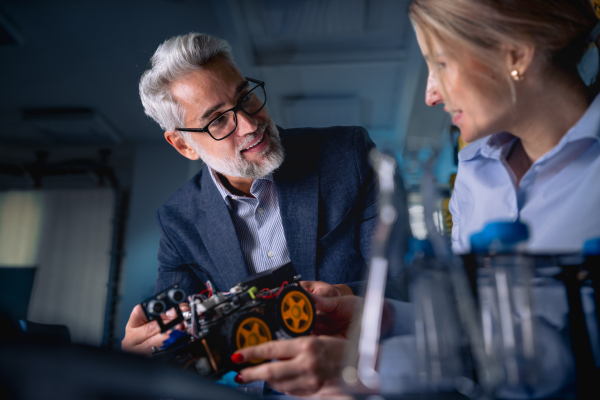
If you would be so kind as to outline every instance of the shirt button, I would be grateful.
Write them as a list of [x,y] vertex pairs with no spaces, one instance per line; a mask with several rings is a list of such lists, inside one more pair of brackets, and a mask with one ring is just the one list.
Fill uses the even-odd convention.
[[257,209],[257,212],[262,215],[264,213],[264,209],[260,207]]
[[268,257],[272,258],[274,257],[274,253],[272,251],[268,251],[267,256],[268,254]]

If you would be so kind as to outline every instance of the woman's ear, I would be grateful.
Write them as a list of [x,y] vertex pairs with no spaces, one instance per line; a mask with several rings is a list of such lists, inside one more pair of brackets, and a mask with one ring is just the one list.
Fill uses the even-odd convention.
[[531,69],[536,53],[536,49],[533,45],[525,44],[517,45],[505,46],[505,60],[508,73],[517,80],[526,75],[527,71]]
[[175,131],[168,131],[164,133],[165,139],[182,155],[187,158],[191,160],[198,160],[199,156],[192,146],[190,146],[184,138],[179,132]]

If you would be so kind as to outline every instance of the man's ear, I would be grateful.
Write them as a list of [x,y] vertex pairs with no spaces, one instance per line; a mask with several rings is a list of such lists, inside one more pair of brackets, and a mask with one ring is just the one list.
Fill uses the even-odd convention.
[[187,158],[191,160],[198,160],[199,156],[197,152],[191,147],[179,132],[175,131],[168,131],[164,133],[165,139],[182,155]]
[[506,66],[509,74],[516,70],[519,76],[525,76],[527,72],[531,69],[536,53],[536,50],[534,46],[529,44],[521,44],[519,45],[514,45],[506,46],[505,49]]

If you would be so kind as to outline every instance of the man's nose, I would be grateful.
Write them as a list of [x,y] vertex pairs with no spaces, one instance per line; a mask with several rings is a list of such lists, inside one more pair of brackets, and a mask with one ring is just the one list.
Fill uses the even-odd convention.
[[443,99],[440,92],[437,80],[431,71],[429,73],[426,90],[426,94],[425,101],[428,106],[434,106],[443,103]]
[[237,125],[236,134],[242,136],[256,131],[258,127],[258,123],[254,116],[250,116],[240,110],[237,113]]

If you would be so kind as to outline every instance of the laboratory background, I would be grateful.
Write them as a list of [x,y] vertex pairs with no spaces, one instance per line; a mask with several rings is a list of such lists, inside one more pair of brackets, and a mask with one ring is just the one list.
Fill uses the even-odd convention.
[[267,108],[276,124],[284,128],[362,125],[366,128],[379,150],[391,152],[398,161],[407,192],[411,226],[415,238],[426,237],[420,182],[426,162],[435,156],[433,172],[438,193],[433,218],[438,231],[447,235],[452,226],[446,212],[456,166],[459,133],[441,106],[426,107],[425,92],[428,72],[407,15],[408,0],[237,0],[27,1],[0,1],[0,267],[0,297],[15,319],[68,327],[72,342],[118,349],[132,308],[153,294],[157,276],[159,235],[155,212],[174,192],[201,169],[201,162],[184,159],[166,142],[159,126],[144,114],[138,91],[138,82],[158,44],[173,36],[199,31],[228,40],[243,75],[264,81],[268,97]]

